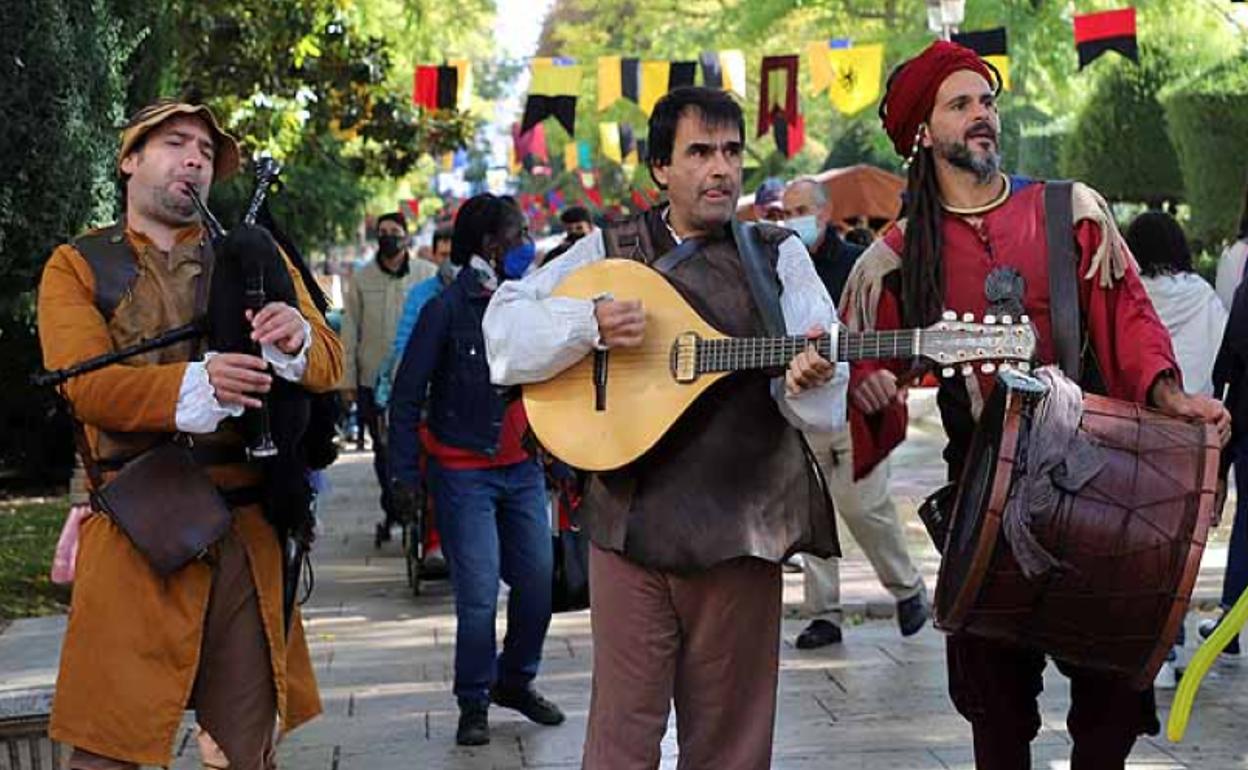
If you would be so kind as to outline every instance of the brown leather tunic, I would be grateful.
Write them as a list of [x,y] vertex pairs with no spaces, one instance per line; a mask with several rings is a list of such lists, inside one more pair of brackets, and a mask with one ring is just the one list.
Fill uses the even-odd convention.
[[[642,566],[680,572],[702,570],[729,559],[751,556],[775,562],[798,550],[826,556],[839,553],[832,508],[821,477],[804,452],[801,434],[783,416],[771,394],[769,376],[761,372],[742,372],[723,379],[706,392],[651,451],[626,468],[593,476],[584,502],[592,540],[597,546],[620,552]],[[735,244],[726,228],[721,237],[708,240],[695,255],[676,266],[667,276],[679,293],[713,326],[731,336],[766,336],[764,324],[752,296]],[[617,226],[605,234],[609,257],[626,257],[651,262],[676,246],[657,210],[636,221]],[[761,231],[774,274],[779,245],[790,233],[770,226]]]

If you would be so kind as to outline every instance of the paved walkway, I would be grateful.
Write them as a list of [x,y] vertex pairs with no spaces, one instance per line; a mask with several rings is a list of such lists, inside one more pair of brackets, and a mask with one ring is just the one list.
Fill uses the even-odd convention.
[[[559,728],[538,728],[510,711],[492,710],[492,745],[479,749],[456,748],[453,738],[457,714],[450,687],[455,625],[449,587],[445,582],[429,583],[424,596],[411,597],[396,543],[374,551],[371,535],[375,506],[369,455],[348,453],[330,473],[334,488],[322,507],[322,535],[316,550],[316,591],[305,613],[326,714],[282,743],[281,767],[302,770],[470,769],[577,768],[589,699],[591,649],[588,612],[557,616],[551,627],[539,686],[568,712],[568,722]],[[972,769],[968,726],[954,713],[946,695],[942,637],[929,628],[908,641],[898,635],[887,595],[876,583],[865,558],[852,547],[843,565],[843,590],[851,616],[844,645],[813,652],[798,652],[791,643],[804,624],[794,611],[801,598],[801,575],[786,575],[786,603],[774,767],[790,769]],[[1233,663],[1221,663],[1206,680],[1187,741],[1178,746],[1159,738],[1141,741],[1132,757],[1131,768],[1203,768],[1214,770],[1248,767],[1248,664]],[[17,622],[0,636],[0,692],[51,683],[63,618]],[[920,429],[898,457],[893,487],[929,585],[934,584],[936,560],[913,513],[913,503],[940,481],[939,440]],[[1042,700],[1044,727],[1035,745],[1036,768],[1065,768],[1070,745],[1063,726],[1068,693],[1064,680],[1050,670]],[[1197,596],[1207,602],[1215,598],[1225,552],[1215,545],[1209,552]],[[197,768],[192,742],[182,740],[177,768]],[[665,743],[663,768],[675,768],[674,728]],[[1164,710],[1170,695],[1160,695]]]

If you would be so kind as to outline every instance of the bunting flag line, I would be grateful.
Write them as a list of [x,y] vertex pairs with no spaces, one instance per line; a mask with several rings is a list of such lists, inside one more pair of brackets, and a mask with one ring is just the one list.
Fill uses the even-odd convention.
[[635,104],[639,104],[640,80],[640,60],[632,57],[623,57],[621,61],[621,91],[623,98],[630,100]]
[[622,59],[618,56],[603,56],[598,59],[597,66],[598,79],[597,86],[597,107],[600,112],[606,110],[623,96]]
[[789,159],[796,156],[804,146],[805,140],[804,117],[799,114],[791,124],[784,113],[778,112],[772,124],[772,132],[778,150]]
[[641,61],[640,70],[640,84],[638,105],[647,116],[651,114],[656,103],[668,90],[671,66],[671,61]]
[[799,64],[799,58],[796,54],[786,56],[768,56],[763,59],[760,80],[760,95],[757,136],[761,137],[768,132],[777,114],[783,114],[788,125],[793,125],[798,119],[798,106],[797,91]]
[[720,56],[718,52],[709,51],[700,53],[699,62],[701,67],[703,79],[703,85],[710,88],[723,89],[723,68],[720,61]]
[[513,125],[513,144],[515,149],[517,162],[522,164],[526,157],[531,157],[545,164],[549,164],[549,155],[544,126],[539,123],[526,133],[521,133],[519,123]]
[[1133,7],[1074,16],[1074,35],[1078,53],[1080,70],[1108,51],[1115,51],[1127,58],[1138,63],[1138,47],[1136,33],[1136,13]]
[[456,69],[458,77],[458,86],[456,98],[456,109],[462,111],[470,108],[472,102],[473,82],[471,62],[467,59],[450,59],[446,64]]
[[586,171],[593,168],[592,155],[592,149],[589,143],[585,141],[577,141],[576,144],[578,152],[578,162],[579,168]]
[[579,150],[575,141],[569,141],[564,148],[564,165],[565,171],[573,171],[578,168],[580,159]]
[[668,91],[681,87],[691,86],[695,85],[698,62],[694,61],[673,61],[670,65],[670,69],[668,81]]
[[806,48],[811,74],[811,91],[813,95],[818,96],[831,87],[834,74],[831,62],[830,51],[838,49],[850,48],[852,44],[849,38],[842,38],[808,43]]
[[601,122],[599,126],[600,151],[603,156],[618,163],[623,163],[620,124],[613,122]]
[[1004,90],[1010,90],[1009,60],[1007,46],[1007,33],[1005,27],[998,27],[992,29],[952,34],[952,41],[960,44],[976,52],[987,62],[996,68],[1001,77],[1001,85]]
[[826,52],[833,77],[828,88],[830,99],[834,107],[843,114],[854,114],[878,101],[883,73],[884,49],[882,43],[831,49]]
[[448,65],[437,66],[433,65],[421,65],[416,68],[414,75],[412,103],[429,110],[444,109],[458,109],[460,92],[459,71],[457,67]]
[[747,99],[746,82],[746,64],[744,54],[741,50],[728,50],[720,52],[720,62],[723,75],[723,81],[722,88],[737,95],[742,100]]
[[638,159],[637,154],[637,146],[633,128],[630,123],[619,123],[619,143],[623,160],[626,163],[637,163]]
[[568,59],[536,58],[532,61],[530,87],[521,124],[522,134],[549,117],[554,116],[570,137],[575,135],[575,118],[577,97],[581,79],[581,67]]

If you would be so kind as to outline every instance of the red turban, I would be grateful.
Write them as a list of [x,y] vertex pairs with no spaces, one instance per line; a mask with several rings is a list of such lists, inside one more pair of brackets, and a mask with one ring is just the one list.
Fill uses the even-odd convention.
[[902,64],[890,79],[881,110],[883,126],[898,154],[905,158],[910,157],[919,126],[927,120],[933,109],[937,92],[940,86],[949,75],[960,70],[967,70],[980,74],[995,88],[999,87],[998,79],[975,51],[958,44],[940,40],[933,43],[919,55]]

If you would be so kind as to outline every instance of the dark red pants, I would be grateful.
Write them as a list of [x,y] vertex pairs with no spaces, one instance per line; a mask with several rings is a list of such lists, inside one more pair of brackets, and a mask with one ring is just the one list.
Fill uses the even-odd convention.
[[[956,634],[946,638],[950,694],[958,711],[972,724],[976,770],[1031,770],[1030,743],[1038,732],[1041,722],[1036,698],[1043,689],[1043,672],[1046,662],[1044,653],[970,635]],[[1071,680],[1071,704],[1066,723],[1072,740],[1071,770],[1116,770],[1122,768],[1138,735],[1159,732],[1153,689],[1134,691],[1125,679],[1058,661],[1057,666]]]

